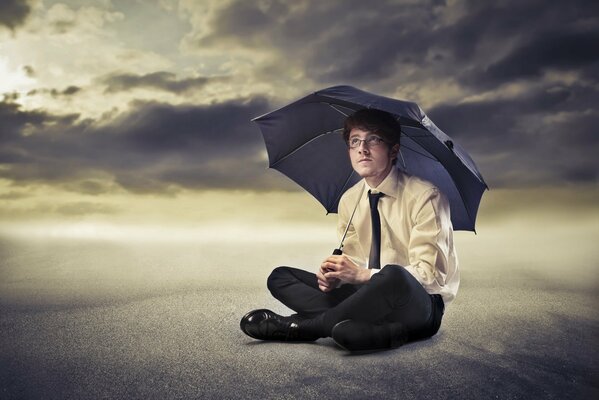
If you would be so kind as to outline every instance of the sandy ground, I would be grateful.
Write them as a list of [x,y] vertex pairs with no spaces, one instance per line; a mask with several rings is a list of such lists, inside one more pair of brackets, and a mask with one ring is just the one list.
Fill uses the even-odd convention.
[[[282,313],[288,312],[271,298],[263,284],[271,267],[293,260],[295,265],[309,269],[315,254],[327,254],[330,246],[304,244],[291,252],[289,246],[246,245],[220,247],[211,246],[118,244],[106,242],[20,241],[4,238],[0,242],[0,399],[91,399],[112,398],[167,399],[214,398],[233,399],[390,398],[413,399],[599,399],[599,370],[597,292],[596,268],[578,264],[562,266],[578,279],[564,279],[560,273],[546,273],[540,265],[505,259],[500,264],[489,256],[485,264],[473,262],[482,256],[471,250],[462,256],[462,284],[458,298],[449,308],[438,336],[391,351],[353,356],[337,348],[330,338],[313,343],[288,344],[259,342],[244,336],[238,327],[240,317],[248,310],[266,306]],[[490,253],[494,247],[491,238],[479,251]],[[582,251],[597,255],[589,246]]]

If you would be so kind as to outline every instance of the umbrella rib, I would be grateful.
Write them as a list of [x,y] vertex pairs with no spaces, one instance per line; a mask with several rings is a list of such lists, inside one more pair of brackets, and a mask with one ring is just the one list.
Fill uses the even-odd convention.
[[339,128],[332,130],[319,134],[308,141],[302,144],[293,150],[270,165],[271,168],[275,167],[275,166],[306,146],[317,139],[325,135],[330,134],[343,129],[344,128]]
[[351,172],[346,179],[340,191],[339,190],[339,194],[336,199],[335,204],[339,204],[340,199],[342,195],[343,195],[348,184],[350,180],[355,173],[355,172],[352,167],[352,171]]
[[329,102],[325,103],[328,105],[336,111],[345,116],[345,117],[349,117],[350,116],[346,113],[342,111],[336,107],[331,103],[327,103]]

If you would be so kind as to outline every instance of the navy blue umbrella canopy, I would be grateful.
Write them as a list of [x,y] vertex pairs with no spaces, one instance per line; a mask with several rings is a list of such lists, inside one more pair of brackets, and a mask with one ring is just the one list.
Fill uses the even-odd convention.
[[361,179],[353,170],[342,135],[345,118],[356,111],[365,108],[378,109],[393,114],[402,125],[401,140],[401,153],[396,167],[407,173],[418,176],[431,182],[441,190],[449,199],[454,230],[474,230],[476,216],[483,192],[488,188],[471,157],[454,141],[434,124],[416,103],[389,98],[369,93],[350,86],[336,86],[315,92],[279,109],[253,119],[258,124],[264,139],[269,159],[269,166],[283,173],[313,195],[331,213],[336,212],[341,195]]

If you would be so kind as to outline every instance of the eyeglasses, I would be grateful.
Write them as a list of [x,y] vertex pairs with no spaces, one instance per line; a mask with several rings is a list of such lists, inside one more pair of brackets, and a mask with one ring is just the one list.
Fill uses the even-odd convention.
[[386,143],[381,137],[373,135],[369,135],[365,139],[361,139],[356,137],[349,139],[349,140],[348,144],[351,149],[358,149],[363,141],[368,148],[379,146],[382,143]]

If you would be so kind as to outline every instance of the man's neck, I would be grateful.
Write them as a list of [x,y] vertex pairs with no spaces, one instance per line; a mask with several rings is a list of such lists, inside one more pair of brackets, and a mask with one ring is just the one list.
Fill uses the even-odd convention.
[[393,167],[393,165],[391,165],[386,172],[379,175],[375,177],[366,177],[365,180],[369,187],[374,189],[378,187],[387,177],[390,173]]

